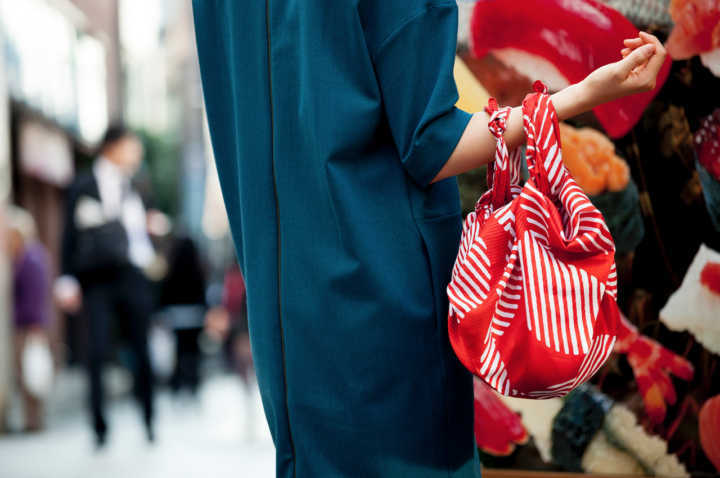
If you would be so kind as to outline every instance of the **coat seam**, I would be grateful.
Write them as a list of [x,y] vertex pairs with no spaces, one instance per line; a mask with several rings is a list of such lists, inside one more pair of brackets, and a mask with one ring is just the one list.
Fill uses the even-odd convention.
[[277,182],[275,139],[274,105],[273,90],[271,28],[271,9],[270,0],[265,0],[266,14],[266,45],[268,84],[270,116],[270,154],[273,185],[273,192],[275,201],[277,264],[277,308],[280,339],[282,378],[284,395],[285,417],[287,421],[287,432],[292,464],[292,474],[293,478],[297,476],[296,469],[296,457],[295,446],[291,426],[288,388],[285,334],[283,320],[282,297],[282,242],[280,210]]
[[[434,268],[427,241],[420,227],[420,222],[438,222],[456,216],[461,216],[461,213],[452,213],[427,219],[413,215],[412,222],[416,233],[420,241],[429,276],[430,284],[430,292],[432,300],[432,313],[438,345],[436,350],[439,354],[439,360],[442,361],[442,375],[443,405],[445,422],[444,427],[444,436],[448,436],[451,428],[450,417],[450,409],[448,383],[449,364],[446,355],[446,346],[444,343],[444,335],[442,331],[442,326],[447,322],[441,319],[443,313],[438,306],[439,294],[445,293],[441,285],[437,291],[435,280]],[[451,478],[452,474],[450,460],[450,455],[447,442],[443,443],[444,451],[445,465],[448,478]],[[412,210],[410,191],[408,186],[408,201]]]

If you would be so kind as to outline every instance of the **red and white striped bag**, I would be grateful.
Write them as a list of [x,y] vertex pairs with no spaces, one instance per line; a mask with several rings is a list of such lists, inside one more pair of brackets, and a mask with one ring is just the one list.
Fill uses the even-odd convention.
[[487,110],[490,115],[489,130],[498,139],[495,160],[488,167],[488,190],[464,221],[461,243],[447,292],[450,304],[448,322],[450,340],[457,356],[466,367],[501,394],[527,398],[550,398],[564,395],[590,378],[612,353],[619,316],[616,301],[617,283],[613,240],[601,214],[574,181],[563,165],[557,116],[543,83],[535,82],[534,89],[523,101],[524,130],[527,137],[526,157],[530,179],[520,187],[522,149],[518,148],[509,154],[503,136],[511,108],[498,109],[496,100],[491,99]]

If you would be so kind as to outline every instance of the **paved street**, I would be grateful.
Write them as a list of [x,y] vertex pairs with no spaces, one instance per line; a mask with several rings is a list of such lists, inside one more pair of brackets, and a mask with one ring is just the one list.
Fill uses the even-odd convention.
[[231,376],[219,376],[208,381],[201,390],[198,403],[185,399],[175,400],[164,392],[157,399],[157,442],[150,446],[146,442],[138,410],[129,399],[116,400],[110,408],[110,430],[108,446],[99,452],[94,449],[92,437],[84,411],[78,407],[73,411],[52,419],[47,431],[33,435],[13,435],[0,437],[0,478],[157,478],[210,477],[214,478],[271,477],[274,472],[274,448],[263,416],[258,393],[246,394],[238,378]]

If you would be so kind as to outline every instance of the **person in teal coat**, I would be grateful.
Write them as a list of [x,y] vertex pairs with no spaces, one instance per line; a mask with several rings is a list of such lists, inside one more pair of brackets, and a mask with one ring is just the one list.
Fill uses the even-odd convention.
[[[487,130],[487,114],[469,114],[454,107],[458,95],[452,75],[457,36],[457,5],[448,0],[194,0],[194,17],[203,87],[214,153],[239,263],[246,280],[250,339],[263,406],[276,449],[277,477],[476,477],[480,472],[474,440],[472,377],[455,358],[447,337],[447,300],[445,295],[461,232],[461,214],[456,175],[491,160],[495,145]],[[648,88],[647,77],[618,81],[614,72],[629,60],[612,65],[616,68],[555,94],[553,100],[561,117],[579,113],[600,101]],[[630,47],[635,64],[654,65],[664,54],[659,42],[639,39]],[[511,146],[523,140],[521,115],[513,110],[507,136]],[[604,88],[602,97],[592,91]]]

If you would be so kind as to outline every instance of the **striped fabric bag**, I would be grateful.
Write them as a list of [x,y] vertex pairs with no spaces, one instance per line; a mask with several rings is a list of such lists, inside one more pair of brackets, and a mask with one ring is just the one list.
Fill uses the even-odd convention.
[[498,109],[497,101],[491,99],[487,110],[490,115],[489,130],[498,139],[495,160],[488,168],[488,191],[478,200],[475,210],[465,218],[459,251],[447,291],[450,305],[448,322],[450,340],[456,354],[465,366],[501,394],[536,399],[562,396],[589,379],[612,353],[619,316],[616,300],[617,284],[613,241],[601,214],[577,185],[563,165],[557,116],[544,85],[536,81],[534,91],[524,99],[522,107],[527,144],[526,157],[530,179],[520,186],[521,147],[509,153],[503,137],[511,108]]

